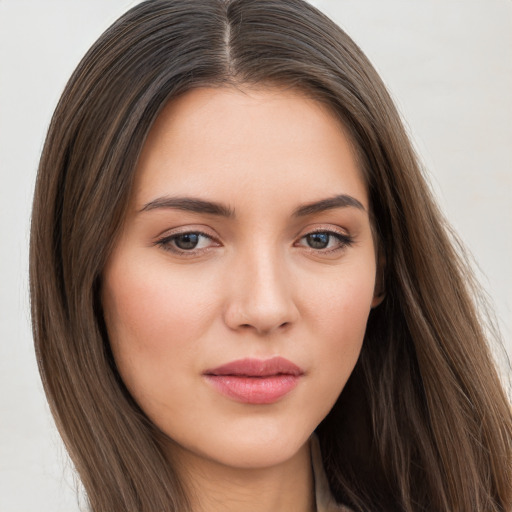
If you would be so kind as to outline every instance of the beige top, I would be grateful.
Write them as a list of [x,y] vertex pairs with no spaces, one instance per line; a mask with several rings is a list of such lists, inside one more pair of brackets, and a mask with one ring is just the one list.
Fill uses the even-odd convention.
[[351,510],[344,506],[336,503],[331,493],[323,465],[318,438],[314,434],[311,438],[311,456],[315,486],[316,508],[316,512],[351,512]]

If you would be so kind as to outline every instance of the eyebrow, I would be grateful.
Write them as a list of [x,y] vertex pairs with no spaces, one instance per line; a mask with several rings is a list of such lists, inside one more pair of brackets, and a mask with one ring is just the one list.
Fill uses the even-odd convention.
[[234,211],[230,208],[220,203],[189,197],[170,197],[166,196],[155,199],[149,202],[144,205],[140,212],[149,211],[157,209],[175,209],[219,216],[226,217],[234,217]]
[[[236,216],[234,210],[227,206],[221,203],[190,197],[172,197],[164,196],[146,203],[140,211],[141,212],[149,211],[157,209],[176,209],[180,210],[213,215],[229,218]],[[345,194],[341,194],[333,197],[299,206],[292,214],[296,217],[301,217],[319,213],[332,209],[350,207],[354,207],[365,212],[365,209],[361,202],[352,196]]]
[[365,208],[361,202],[352,196],[345,194],[341,194],[333,197],[310,203],[298,207],[294,212],[294,216],[301,217],[319,213],[329,210],[337,208],[353,207],[366,212]]

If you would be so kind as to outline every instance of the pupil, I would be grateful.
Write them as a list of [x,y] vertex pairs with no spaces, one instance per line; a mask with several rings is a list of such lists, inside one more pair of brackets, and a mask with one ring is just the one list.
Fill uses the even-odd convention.
[[329,234],[323,233],[313,233],[308,235],[307,236],[307,241],[308,245],[312,248],[319,249],[323,249],[327,247],[329,242]]
[[175,242],[177,247],[183,250],[189,250],[194,249],[197,245],[199,241],[199,234],[189,233],[187,234],[183,234],[176,237]]

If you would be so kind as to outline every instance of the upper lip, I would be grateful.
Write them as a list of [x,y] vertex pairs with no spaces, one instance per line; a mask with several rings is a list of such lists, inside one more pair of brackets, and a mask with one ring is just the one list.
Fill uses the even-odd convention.
[[228,363],[215,368],[209,369],[204,372],[205,375],[216,376],[263,377],[267,377],[279,375],[286,375],[299,376],[304,373],[300,367],[288,360],[282,357],[275,357],[263,360],[261,359],[249,358],[237,360]]

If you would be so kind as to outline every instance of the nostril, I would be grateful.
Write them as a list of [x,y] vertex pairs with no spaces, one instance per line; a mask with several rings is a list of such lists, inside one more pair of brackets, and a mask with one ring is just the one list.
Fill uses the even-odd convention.
[[277,330],[286,329],[292,323],[288,322],[282,322],[284,323],[278,325],[275,327],[258,327],[254,325],[247,323],[242,324],[238,327],[242,330],[253,330],[253,329],[261,334],[268,334]]

